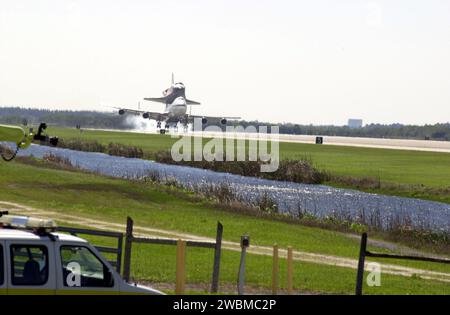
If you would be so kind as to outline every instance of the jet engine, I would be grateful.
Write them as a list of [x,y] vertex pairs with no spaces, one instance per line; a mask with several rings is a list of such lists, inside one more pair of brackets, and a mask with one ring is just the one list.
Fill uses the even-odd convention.
[[222,120],[221,118],[221,123],[222,125],[226,125],[227,123],[227,119],[223,118]]
[[120,109],[118,113],[120,114],[118,115],[124,115],[125,114],[125,110],[121,109]]
[[144,119],[148,119],[150,116],[150,114],[148,113],[144,113],[143,116]]
[[202,124],[207,124],[208,121],[207,118],[203,117],[202,120]]

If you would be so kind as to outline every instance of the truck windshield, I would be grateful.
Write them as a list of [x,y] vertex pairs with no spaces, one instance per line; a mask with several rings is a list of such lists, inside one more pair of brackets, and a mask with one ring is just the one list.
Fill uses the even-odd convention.
[[106,265],[104,265],[100,259],[88,248],[81,246],[61,246],[61,258],[62,262],[64,286],[69,287],[111,287],[114,285],[111,273]]

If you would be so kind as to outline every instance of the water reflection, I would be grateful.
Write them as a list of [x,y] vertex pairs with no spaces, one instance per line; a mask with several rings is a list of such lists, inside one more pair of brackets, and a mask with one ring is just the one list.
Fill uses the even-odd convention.
[[191,188],[195,185],[207,185],[223,183],[227,183],[243,198],[248,201],[255,201],[265,192],[277,203],[281,212],[295,214],[300,211],[306,211],[321,216],[338,213],[342,216],[348,216],[355,217],[362,214],[373,220],[381,219],[385,224],[391,219],[406,221],[416,227],[450,232],[450,205],[444,203],[415,199],[366,193],[348,189],[340,189],[322,185],[310,185],[287,182],[283,182],[242,176],[188,167],[163,164],[151,161],[111,156],[100,153],[82,152],[64,149],[33,145],[29,148],[19,152],[19,156],[32,155],[41,159],[45,153],[49,152],[69,159],[72,164],[86,170],[94,171],[104,175],[126,178],[138,178],[146,175],[150,172],[157,172],[163,177],[175,179],[185,187]]

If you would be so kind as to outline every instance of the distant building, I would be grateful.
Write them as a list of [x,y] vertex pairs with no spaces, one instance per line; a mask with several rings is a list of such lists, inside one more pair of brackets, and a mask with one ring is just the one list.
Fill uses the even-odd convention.
[[361,128],[363,125],[363,120],[361,119],[349,119],[348,122],[348,127],[351,128]]

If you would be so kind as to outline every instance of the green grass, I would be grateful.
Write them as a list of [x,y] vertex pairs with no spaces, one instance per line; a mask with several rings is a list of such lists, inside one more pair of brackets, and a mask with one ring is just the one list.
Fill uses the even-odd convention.
[[272,245],[275,241],[281,246],[292,245],[301,250],[355,257],[359,242],[349,238],[340,233],[279,222],[219,210],[208,206],[203,202],[194,202],[179,198],[165,192],[156,186],[88,174],[39,168],[15,163],[6,164],[2,163],[0,167],[1,176],[0,181],[0,200],[18,202],[44,209],[56,209],[64,213],[76,213],[93,218],[107,218],[112,221],[124,223],[127,216],[131,216],[138,225],[182,231],[198,235],[215,236],[217,220],[225,226],[224,239],[239,242],[241,234],[248,233],[252,236],[252,243],[256,245]]
[[[353,294],[356,276],[356,270],[338,267],[301,262],[294,262],[294,290],[304,293]],[[175,284],[176,246],[160,245],[134,244],[132,254],[131,276],[136,281],[155,283]],[[369,287],[364,283],[364,294],[450,294],[450,289],[448,285],[434,281],[381,274],[381,287]],[[213,261],[213,251],[209,249],[194,248],[188,247],[186,258],[187,284],[204,284],[205,288],[210,285]],[[265,288],[266,292],[270,292],[271,283],[272,257],[248,254],[246,261],[246,282],[248,286],[261,290]],[[220,274],[220,285],[229,287],[235,287],[239,266],[240,253],[224,250],[222,254]],[[280,259],[279,278],[279,288],[287,290],[287,263],[286,259]],[[112,242],[102,238],[90,236],[86,238],[93,244],[107,246],[115,246]]]
[[[301,262],[294,262],[294,289],[304,292],[317,292],[353,294],[356,276],[356,270]],[[157,281],[164,278],[166,282],[175,283],[175,247],[154,246],[138,245],[134,255],[133,274],[136,278]],[[450,288],[446,285],[432,281],[425,281],[411,278],[405,279],[398,276],[382,275],[382,287],[373,288],[364,287],[366,294],[393,294],[397,293],[436,294],[450,294]],[[209,282],[211,278],[213,256],[213,252],[204,249],[188,248],[187,253],[187,283],[200,283]],[[249,254],[246,261],[246,282],[252,286],[271,288],[272,257],[253,255]],[[235,284],[239,267],[240,253],[224,250],[221,262],[220,283]],[[285,259],[280,259],[280,288],[287,289],[287,263]],[[158,255],[151,255],[158,252]]]
[[424,185],[434,187],[446,187],[450,186],[450,154],[446,153],[429,152],[368,148],[351,147],[328,145],[320,146],[307,144],[287,143],[282,143],[280,146],[281,156],[285,158],[300,158],[305,154],[311,157],[316,166],[328,170],[336,175],[358,176],[366,176],[379,178],[383,181],[401,184]]
[[[338,146],[280,142],[280,154],[281,158],[299,159],[305,157],[311,157],[316,166],[339,175],[380,177],[384,181],[402,184],[424,185],[434,187],[450,187],[450,153],[445,153],[369,148]],[[52,128],[52,132],[62,138],[78,138],[96,140],[104,144],[114,142],[137,146],[149,153],[169,149],[177,139],[167,135],[141,134],[137,133],[85,130],[80,133],[77,129],[59,128]]]
[[[450,153],[382,149],[376,148],[366,148],[326,145],[322,145],[281,142],[280,147],[280,158],[285,159],[293,159],[310,158],[316,167],[329,172],[333,175],[359,178],[368,177],[379,180],[383,183],[390,184],[378,189],[359,187],[355,185],[331,181],[326,184],[339,187],[357,188],[364,191],[427,199],[450,203],[450,195],[447,190],[439,191],[445,189],[450,189]],[[80,133],[77,129],[59,128],[52,128],[52,133],[56,134],[63,139],[77,138],[89,140],[96,140],[103,144],[112,142],[125,144],[142,148],[145,154],[150,157],[157,151],[170,149],[172,144],[178,140],[168,135],[143,134],[128,132],[120,132],[85,130]],[[204,138],[204,142],[209,140]]]
[[[276,243],[281,247],[293,246],[297,250],[354,258],[358,256],[359,242],[340,233],[321,229],[271,221],[266,219],[218,210],[202,201],[194,202],[182,197],[183,193],[177,190],[167,194],[164,187],[81,173],[41,168],[13,162],[0,164],[0,200],[17,202],[43,209],[51,210],[114,222],[124,223],[127,216],[133,217],[136,225],[174,230],[205,236],[214,237],[217,220],[224,224],[224,239],[237,242],[242,234],[247,233],[251,236],[252,244],[270,246]],[[350,269],[299,263],[298,270],[305,270],[303,266],[309,266],[307,273],[299,275],[302,290],[351,293],[355,271]],[[154,255],[155,259],[165,260],[165,251],[150,246],[148,250],[136,251],[144,258],[137,258],[137,275],[143,279],[165,281],[172,271],[164,263],[156,268],[145,267],[140,271],[139,266],[146,266],[149,259],[146,255]],[[394,284],[383,289],[382,293],[388,293],[392,290],[407,293],[438,292],[433,290],[443,290],[442,284],[429,281],[386,276]],[[267,268],[270,268],[270,259],[263,256],[255,256],[251,264],[255,264],[254,275],[248,277],[248,283],[255,286],[267,286]],[[238,260],[237,253],[229,252],[224,260],[223,266],[227,266],[222,272],[223,282],[233,283]],[[444,265],[420,262],[398,261],[392,260],[388,263],[439,271],[450,272],[449,267]],[[210,271],[203,275],[193,272],[189,276],[190,281],[208,282]],[[209,270],[208,260],[199,258],[191,265]],[[338,275],[346,274],[349,279],[341,283],[334,275],[334,271]],[[329,275],[332,280],[324,281],[325,275]],[[371,246],[370,250],[385,251]]]

